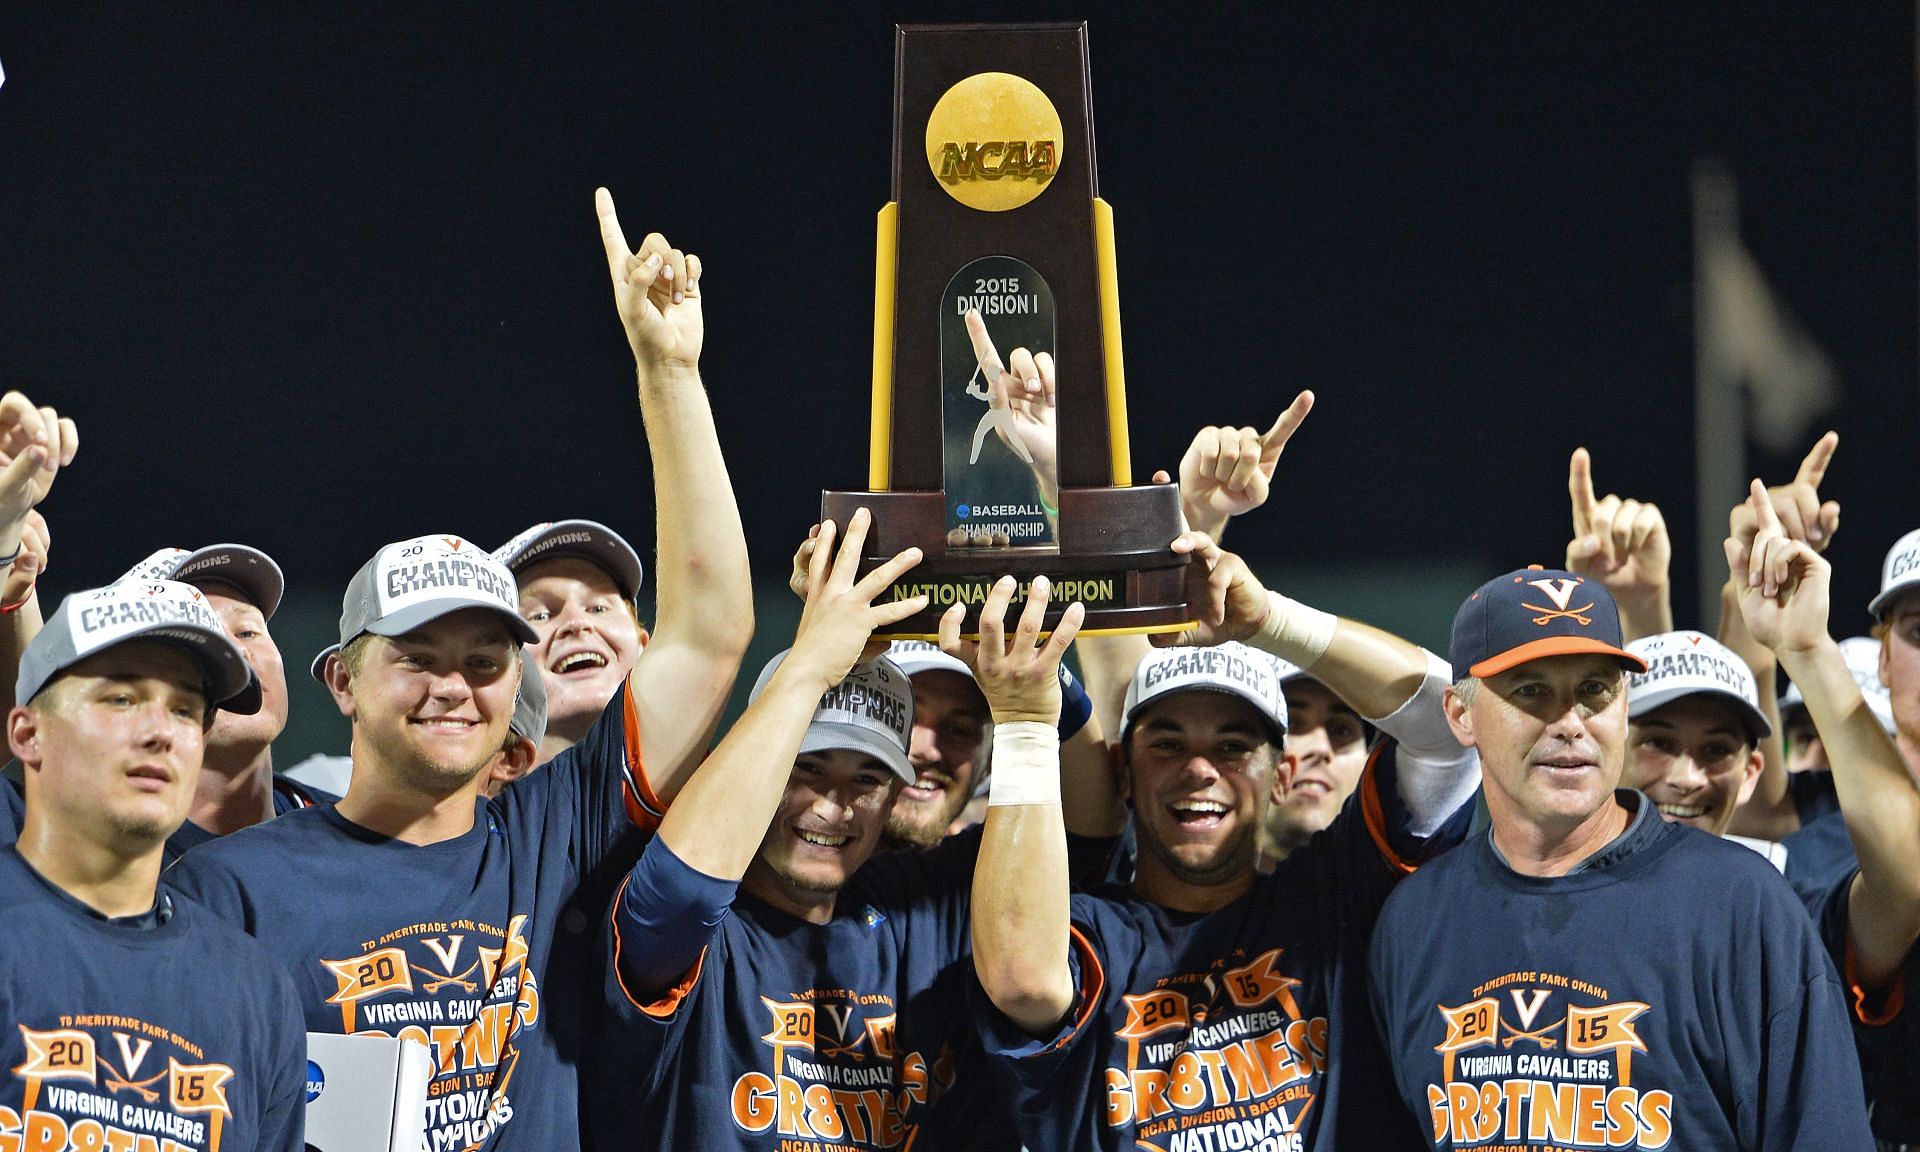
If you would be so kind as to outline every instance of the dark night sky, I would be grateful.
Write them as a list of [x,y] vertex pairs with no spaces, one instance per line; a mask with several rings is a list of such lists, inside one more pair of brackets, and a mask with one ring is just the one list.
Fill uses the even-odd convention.
[[1322,400],[1284,464],[1274,508],[1235,531],[1239,548],[1289,564],[1449,564],[1487,572],[1558,556],[1566,538],[1565,458],[1577,443],[1595,450],[1600,485],[1662,502],[1675,529],[1682,621],[1693,618],[1689,164],[1719,154],[1742,182],[1748,244],[1837,364],[1845,391],[1832,492],[1846,504],[1836,625],[1853,628],[1887,544],[1916,520],[1916,232],[1913,9],[1906,5],[1582,4],[1578,3],[1175,6],[947,5],[721,6],[251,5],[8,3],[0,23],[0,381],[79,418],[84,452],[44,509],[54,525],[56,592],[105,580],[159,544],[238,539],[266,548],[298,583],[327,598],[380,542],[446,530],[492,545],[533,520],[590,515],[648,542],[651,498],[642,432],[590,207],[595,183],[614,189],[630,237],[656,227],[707,262],[709,387],[757,559],[778,572],[825,486],[851,486],[864,475],[873,216],[887,193],[894,20],[1090,18],[1101,189],[1117,210],[1136,470],[1171,465],[1201,422],[1267,423],[1300,386]]

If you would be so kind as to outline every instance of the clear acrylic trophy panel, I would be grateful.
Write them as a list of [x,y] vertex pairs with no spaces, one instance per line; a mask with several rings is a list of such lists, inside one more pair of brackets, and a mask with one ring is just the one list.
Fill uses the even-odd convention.
[[1056,412],[1041,393],[1028,394],[1024,379],[1014,379],[1010,370],[1016,363],[1029,373],[1028,357],[1052,357],[1057,344],[1053,291],[1033,267],[1009,256],[987,256],[969,262],[949,281],[940,299],[942,449],[948,549],[1051,549],[1058,543]]

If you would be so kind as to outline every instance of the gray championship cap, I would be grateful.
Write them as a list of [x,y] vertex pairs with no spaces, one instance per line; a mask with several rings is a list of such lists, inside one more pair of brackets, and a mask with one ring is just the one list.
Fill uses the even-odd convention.
[[537,643],[538,635],[519,614],[517,585],[506,566],[459,536],[431,535],[394,543],[380,549],[350,580],[344,598],[338,640],[342,647],[364,632],[388,637],[402,635],[440,617],[468,608],[490,609],[506,621],[514,638],[523,643]]
[[636,598],[643,583],[643,565],[635,549],[614,530],[597,522],[581,519],[535,524],[494,551],[493,556],[517,576],[526,568],[543,561],[563,556],[576,556],[589,561],[608,573],[628,600]]
[[1637,720],[1682,697],[1702,694],[1722,696],[1732,702],[1755,743],[1772,731],[1761,709],[1754,677],[1744,660],[1711,636],[1693,630],[1679,630],[1636,639],[1625,646],[1627,651],[1645,661],[1645,672],[1628,672],[1629,718]]
[[962,660],[943,651],[937,644],[922,640],[895,640],[890,643],[886,656],[911,677],[925,671],[950,671],[964,676],[971,682],[975,681],[973,670]]
[[[851,670],[845,678],[822,697],[799,747],[801,753],[846,749],[870,755],[887,766],[909,784],[919,777],[908,759],[914,708],[909,677],[894,661],[882,655]],[[758,677],[749,698],[749,704],[759,697],[788,652],[784,650],[769,661]]]
[[61,672],[102,651],[136,639],[157,640],[177,645],[199,664],[210,704],[231,712],[250,715],[261,707],[260,687],[242,650],[232,641],[198,589],[176,581],[125,581],[68,596],[21,655],[15,691],[16,702],[29,702]]
[[[1881,641],[1868,637],[1851,637],[1839,641],[1838,645],[1848,669],[1856,683],[1870,712],[1890,736],[1896,734],[1897,726],[1892,710],[1890,690],[1879,680],[1879,660]],[[1779,708],[1783,715],[1793,709],[1805,707],[1804,696],[1797,684],[1790,683],[1779,699]]]
[[1124,701],[1122,739],[1126,737],[1141,710],[1155,701],[1172,694],[1191,691],[1210,691],[1236,697],[1249,703],[1271,725],[1276,742],[1286,734],[1288,724],[1286,702],[1280,684],[1290,674],[1299,674],[1296,667],[1268,654],[1234,641],[1211,647],[1155,649],[1141,660],[1130,682]]
[[344,594],[338,642],[320,651],[309,666],[313,677],[325,684],[325,660],[363,633],[397,637],[448,614],[473,607],[493,611],[508,623],[511,636],[520,643],[537,643],[537,634],[518,612],[518,591],[511,572],[500,562],[461,537],[434,534],[383,546],[351,579]]
[[531,741],[538,748],[546,732],[548,701],[543,675],[530,652],[523,649],[521,655],[522,674],[516,694],[510,728],[512,732]]
[[1879,619],[1893,599],[1909,589],[1920,586],[1920,528],[1900,537],[1888,552],[1883,562],[1881,589],[1868,606],[1871,614]]
[[234,587],[268,619],[272,618],[283,597],[285,584],[282,569],[268,556],[259,550],[236,544],[216,544],[193,550],[171,547],[159,549],[128,570],[115,582],[172,580],[198,586],[221,582]]

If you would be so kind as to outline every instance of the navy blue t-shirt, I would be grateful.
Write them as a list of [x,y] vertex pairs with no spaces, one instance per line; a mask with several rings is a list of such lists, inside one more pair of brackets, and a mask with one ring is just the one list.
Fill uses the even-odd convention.
[[1838,880],[1820,887],[1796,886],[1842,979],[1869,1110],[1870,1127],[1877,1139],[1898,1144],[1920,1144],[1920,957],[1910,948],[1904,966],[1883,989],[1869,991],[1858,985],[1848,938],[1851,889],[1855,873],[1849,872]]
[[1785,872],[1787,879],[1798,888],[1823,889],[1858,870],[1858,861],[1842,815],[1837,810],[1810,821],[1781,841],[1787,853]]
[[1466,806],[1423,846],[1408,837],[1394,782],[1393,743],[1378,747],[1341,816],[1230,904],[1211,913],[1180,913],[1138,898],[1129,888],[1109,887],[1072,899],[1076,1007],[1054,1037],[1033,1039],[1003,1017],[973,982],[983,1040],[1005,1092],[1017,1103],[1021,1138],[1033,1152],[1141,1147],[1294,1150],[1339,1147],[1380,1148],[1382,1113],[1390,1131],[1402,1130],[1403,1118],[1377,1104],[1387,1071],[1372,1032],[1365,986],[1365,945],[1378,910],[1417,856],[1459,843],[1471,812]]
[[579,1142],[577,1065],[601,996],[591,914],[582,898],[606,905],[589,876],[631,828],[622,795],[630,771],[644,790],[627,691],[621,692],[582,742],[476,807],[473,828],[456,839],[421,847],[393,840],[349,822],[331,805],[299,810],[197,847],[166,875],[169,882],[253,935],[292,974],[308,1031],[410,1037],[430,1046],[437,1070],[429,1094],[427,1148],[432,1151],[473,1148],[573,1149]]
[[[1018,1148],[1006,1119],[987,1090],[969,1017],[966,991],[970,881],[982,834],[977,826],[924,851],[898,851],[872,858],[837,896],[833,920],[819,925],[795,917],[739,892],[685,980],[663,994],[629,987],[619,973],[641,967],[649,939],[637,934],[622,901],[615,902],[607,992],[616,1018],[593,1068],[596,1147],[628,1149],[749,1149]],[[671,851],[657,840],[647,851]]]
[[12,848],[0,849],[0,920],[8,938],[0,956],[0,1148],[168,1150],[172,1152],[301,1152],[304,1146],[305,1035],[290,983],[255,943],[188,900],[167,896],[148,915],[116,921],[103,917],[45,880]]
[[13,781],[6,778],[0,778],[0,848],[16,843],[24,819],[24,798]]
[[[271,798],[275,817],[305,808],[338,802],[339,797],[327,792],[307,786],[285,776],[275,775],[272,779]],[[217,839],[218,835],[188,820],[167,839],[163,853],[163,865],[169,867],[190,849]]]
[[1422,869],[1388,899],[1373,940],[1370,966],[1376,1010],[1400,1094],[1433,1148],[1834,1149],[1871,1147],[1840,982],[1800,901],[1774,868],[1752,850],[1654,817],[1644,795],[1621,794],[1640,818],[1592,865],[1560,877],[1531,877],[1511,870],[1484,836]]

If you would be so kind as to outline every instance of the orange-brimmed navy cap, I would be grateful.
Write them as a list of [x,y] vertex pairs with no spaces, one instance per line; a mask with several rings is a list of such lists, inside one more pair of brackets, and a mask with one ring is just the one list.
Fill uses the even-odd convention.
[[1463,603],[1453,622],[1450,651],[1451,673],[1456,682],[1467,677],[1485,678],[1542,657],[1594,653],[1612,656],[1631,671],[1646,672],[1646,662],[1625,649],[1617,604],[1600,583],[1568,572],[1533,566],[1506,574],[1484,584]]

